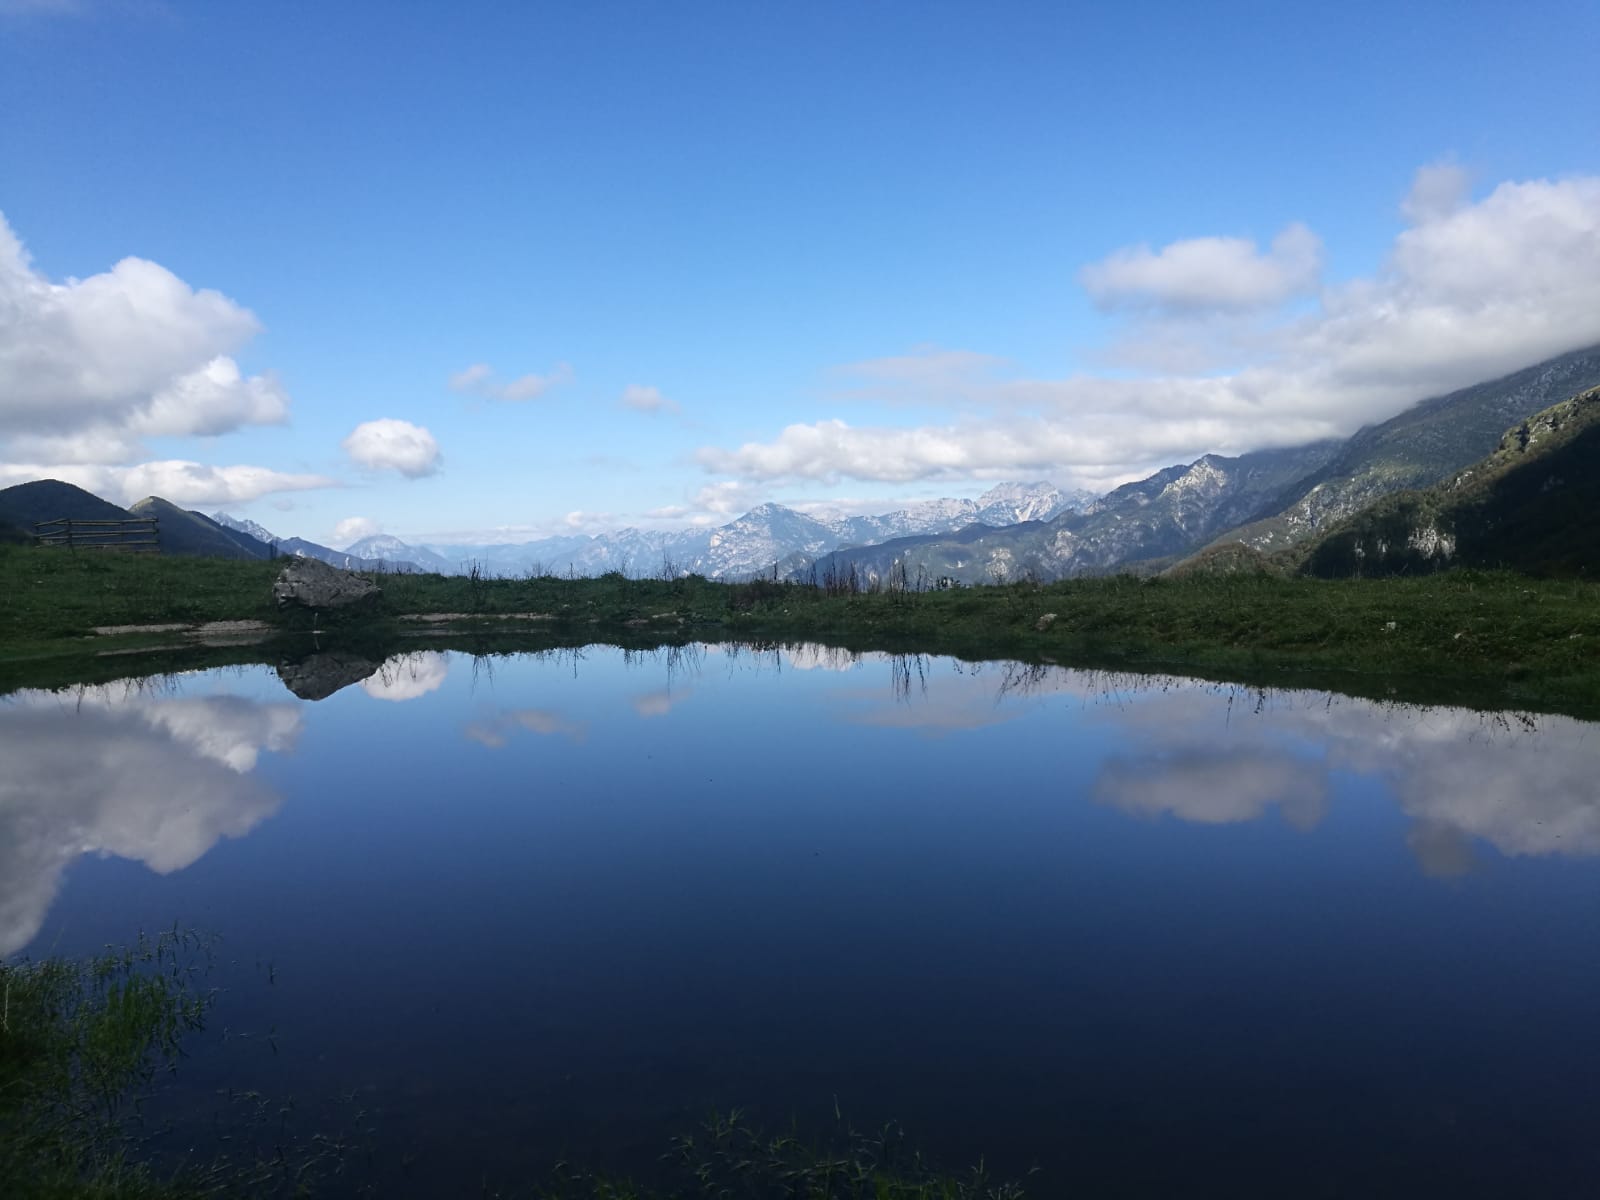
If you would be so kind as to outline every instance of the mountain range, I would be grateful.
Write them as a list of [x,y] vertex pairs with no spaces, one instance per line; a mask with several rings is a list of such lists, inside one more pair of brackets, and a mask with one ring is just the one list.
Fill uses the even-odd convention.
[[[849,516],[812,515],[775,503],[763,504],[722,526],[671,531],[629,528],[593,535],[566,535],[519,543],[411,544],[389,535],[374,535],[352,544],[346,552],[391,564],[405,560],[431,572],[461,573],[472,563],[491,576],[548,573],[592,576],[615,570],[634,575],[697,573],[718,580],[744,579],[771,572],[776,564],[785,571],[844,546],[864,545],[913,534],[949,533],[972,526],[999,527],[1079,509],[1094,501],[1092,493],[1063,491],[1046,482],[999,484],[976,499],[940,498],[884,513]],[[219,512],[217,521],[234,520]]]
[[203,519],[267,547],[271,556],[298,556],[315,558],[346,570],[400,572],[417,572],[424,569],[418,564],[395,557],[383,558],[367,557],[333,549],[298,537],[280,538],[253,520],[237,518],[218,511]]
[[[410,544],[387,534],[365,538],[340,551],[298,538],[278,538],[262,526],[221,512],[208,516],[150,496],[125,510],[61,481],[43,480],[0,490],[0,524],[28,533],[37,522],[63,516],[87,519],[156,516],[164,552],[254,559],[303,554],[347,569],[463,573],[473,566],[489,575],[562,574],[700,575],[729,581],[767,575],[818,582],[852,573],[866,586],[901,570],[905,579],[977,583],[1032,577],[1043,580],[1124,570],[1153,573],[1207,551],[1216,562],[1288,553],[1292,547],[1319,574],[1440,560],[1439,545],[1466,546],[1456,561],[1521,561],[1504,536],[1512,497],[1522,497],[1530,445],[1563,448],[1566,475],[1546,474],[1537,526],[1580,493],[1567,484],[1590,444],[1591,399],[1568,412],[1560,404],[1600,386],[1600,345],[1549,360],[1511,375],[1422,401],[1386,422],[1361,429],[1350,438],[1229,456],[1208,455],[1166,468],[1098,498],[1040,483],[1002,483],[976,499],[934,499],[885,513],[844,516],[764,504],[721,526],[668,531],[631,528],[514,543]],[[1409,558],[1395,550],[1394,530],[1404,528],[1428,545]],[[1499,542],[1480,532],[1462,499],[1493,515]],[[1453,496],[1385,500],[1448,484]],[[1501,439],[1510,427],[1528,431],[1521,449]],[[1477,491],[1488,478],[1498,481],[1489,500]],[[1318,542],[1335,530],[1343,541]]]
[[969,584],[1028,577],[1046,580],[1120,570],[1156,571],[1209,546],[1238,543],[1258,551],[1277,551],[1307,540],[1386,495],[1439,482],[1494,452],[1505,428],[1600,382],[1600,346],[1560,356],[1500,379],[1422,401],[1388,421],[1361,429],[1349,439],[1227,457],[1210,454],[1116,489],[1087,508],[1001,529],[967,529],[954,534],[898,538],[873,546],[842,549],[790,568],[789,578],[805,580],[854,575],[865,584],[888,578],[894,568],[906,577]]

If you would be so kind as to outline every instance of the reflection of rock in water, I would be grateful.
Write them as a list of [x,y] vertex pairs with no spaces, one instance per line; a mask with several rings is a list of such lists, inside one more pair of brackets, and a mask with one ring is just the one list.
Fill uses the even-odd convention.
[[316,701],[326,698],[343,688],[367,679],[378,671],[380,665],[368,659],[351,653],[339,651],[326,651],[312,654],[296,662],[281,662],[277,668],[277,674],[289,691],[303,700]]

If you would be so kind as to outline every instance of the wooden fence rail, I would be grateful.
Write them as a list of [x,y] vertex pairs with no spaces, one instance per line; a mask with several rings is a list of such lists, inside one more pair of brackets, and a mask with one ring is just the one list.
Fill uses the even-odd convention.
[[35,525],[35,535],[43,545],[65,546],[72,550],[83,549],[109,550],[133,553],[160,553],[158,518],[151,517],[125,520],[86,520],[63,518],[40,522]]

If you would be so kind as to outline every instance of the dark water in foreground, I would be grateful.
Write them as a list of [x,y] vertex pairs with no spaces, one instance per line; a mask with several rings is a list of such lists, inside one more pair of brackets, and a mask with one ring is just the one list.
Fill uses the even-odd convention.
[[771,1123],[826,1128],[837,1105],[860,1125],[896,1119],[940,1162],[1039,1173],[1029,1195],[1594,1195],[1600,1173],[1600,728],[1575,721],[1388,706],[1324,694],[800,649],[773,655],[710,646],[669,656],[603,649],[487,661],[422,652],[315,703],[299,699],[266,667],[0,700],[0,953],[81,953],[176,920],[224,935],[214,1022],[177,1078],[174,1112],[202,1112],[222,1086],[293,1097],[307,1120],[358,1118],[385,1194],[445,1194],[527,1174],[563,1153],[640,1167],[712,1109],[743,1105]]

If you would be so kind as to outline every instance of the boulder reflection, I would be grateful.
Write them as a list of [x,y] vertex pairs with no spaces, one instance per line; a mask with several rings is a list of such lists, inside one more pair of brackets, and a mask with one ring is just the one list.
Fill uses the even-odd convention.
[[381,664],[358,654],[338,650],[314,652],[298,659],[281,661],[276,668],[279,677],[287,689],[300,700],[320,701],[351,685],[362,682],[378,672]]

